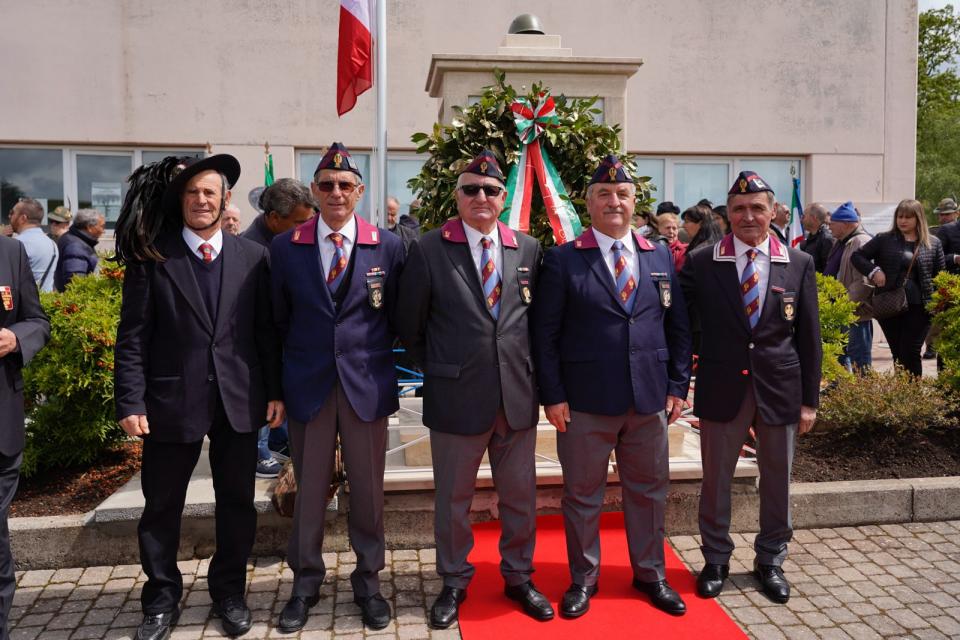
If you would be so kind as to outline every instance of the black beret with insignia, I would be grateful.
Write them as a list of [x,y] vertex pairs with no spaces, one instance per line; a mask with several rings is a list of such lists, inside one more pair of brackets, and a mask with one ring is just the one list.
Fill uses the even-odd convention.
[[615,155],[607,155],[602,161],[590,180],[589,185],[600,183],[633,183],[633,179],[629,177],[620,160]]
[[744,194],[766,192],[774,193],[774,191],[757,173],[750,171],[741,171],[730,189],[728,195]]
[[342,143],[334,142],[329,148],[325,155],[321,159],[314,172],[314,176],[322,170],[326,170],[349,171],[354,173],[362,179],[362,175],[352,157],[347,149]]
[[489,150],[483,150],[480,154],[475,157],[459,174],[470,173],[494,178],[505,184],[505,179],[495,155]]

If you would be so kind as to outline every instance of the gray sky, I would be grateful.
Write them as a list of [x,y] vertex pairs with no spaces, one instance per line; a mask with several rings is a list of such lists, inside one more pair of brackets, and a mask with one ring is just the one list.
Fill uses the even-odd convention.
[[953,4],[955,9],[960,3],[955,0],[919,0],[918,7],[920,12],[935,8],[940,8],[948,4]]

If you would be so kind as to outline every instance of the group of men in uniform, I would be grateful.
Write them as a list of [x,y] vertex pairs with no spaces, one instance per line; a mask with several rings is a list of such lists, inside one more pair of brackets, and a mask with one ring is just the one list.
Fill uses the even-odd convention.
[[706,565],[697,587],[703,597],[717,596],[729,569],[730,480],[748,428],[757,430],[761,484],[761,533],[756,537],[757,572],[766,593],[782,603],[790,596],[781,568],[791,534],[787,492],[794,434],[811,428],[817,404],[820,344],[812,260],[769,234],[775,203],[773,192],[757,174],[742,172],[727,198],[732,235],[692,255],[679,275],[668,251],[630,230],[637,195],[633,179],[618,159],[608,155],[593,175],[585,199],[592,226],[576,240],[543,253],[537,240],[498,221],[506,199],[505,179],[495,156],[486,150],[461,169],[454,194],[458,215],[410,245],[355,215],[365,186],[349,150],[335,142],[320,161],[310,186],[320,214],[273,236],[269,249],[222,232],[221,221],[240,167],[232,156],[170,159],[135,174],[118,226],[118,255],[127,266],[116,356],[117,416],[127,433],[142,436],[145,509],[138,530],[145,573],[139,638],[164,638],[177,620],[183,585],[175,558],[187,481],[208,435],[217,504],[217,546],[208,579],[213,608],[230,636],[246,633],[252,622],[245,600],[245,570],[257,523],[252,501],[257,427],[288,420],[298,492],[287,557],[294,574],[293,591],[277,622],[284,633],[304,628],[326,573],[322,553],[326,501],[338,438],[351,491],[348,529],[358,559],[350,581],[366,627],[384,629],[392,617],[377,577],[384,566],[383,482],[388,418],[398,407],[392,347],[397,336],[424,371],[424,423],[430,430],[435,485],[437,570],[444,584],[428,615],[433,628],[454,624],[475,570],[467,559],[473,543],[468,515],[481,458],[488,453],[499,501],[501,569],[506,595],[536,620],[551,620],[555,609],[532,581],[536,526],[535,446],[540,404],[556,432],[564,479],[563,504],[571,582],[559,605],[561,616],[582,617],[598,588],[600,567],[599,520],[612,450],[617,457],[634,585],[656,608],[682,616],[686,604],[664,577],[664,508],[669,479],[667,425],[679,417],[690,383],[692,344],[689,314],[703,315],[694,408],[703,421],[704,490],[700,510]]

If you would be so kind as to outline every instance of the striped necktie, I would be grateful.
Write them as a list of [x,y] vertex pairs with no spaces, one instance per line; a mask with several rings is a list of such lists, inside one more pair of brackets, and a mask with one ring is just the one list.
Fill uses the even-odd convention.
[[335,251],[328,271],[327,280],[327,284],[331,292],[336,292],[342,281],[347,265],[347,261],[343,245],[343,235],[337,232],[333,232],[327,236],[335,246]]
[[482,252],[480,261],[482,285],[484,295],[488,309],[494,320],[498,319],[500,308],[501,282],[492,257],[492,240],[485,235],[481,240]]
[[619,301],[622,307],[629,315],[632,311],[636,295],[636,283],[629,267],[627,259],[622,253],[624,246],[622,242],[618,240],[613,243],[612,248],[614,259],[614,268],[615,278]]
[[741,293],[745,310],[751,330],[755,327],[759,319],[760,311],[759,306],[759,275],[754,264],[758,251],[751,248],[747,253],[748,260],[743,272],[740,285]]
[[213,250],[212,244],[205,242],[199,246],[199,250],[202,256],[203,263],[209,263],[214,259],[212,254]]

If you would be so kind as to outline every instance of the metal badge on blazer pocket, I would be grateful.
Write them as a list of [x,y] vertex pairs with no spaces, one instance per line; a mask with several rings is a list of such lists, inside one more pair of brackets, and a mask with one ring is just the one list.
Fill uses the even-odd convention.
[[368,302],[372,309],[378,310],[383,307],[384,290],[383,289],[385,274],[378,266],[365,273],[365,281],[368,294]]
[[532,290],[531,279],[529,273],[529,268],[525,267],[518,267],[517,271],[519,288],[521,300],[524,305],[530,305],[532,302]]

